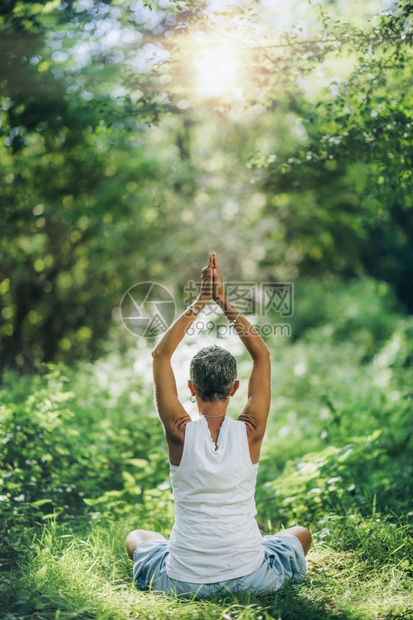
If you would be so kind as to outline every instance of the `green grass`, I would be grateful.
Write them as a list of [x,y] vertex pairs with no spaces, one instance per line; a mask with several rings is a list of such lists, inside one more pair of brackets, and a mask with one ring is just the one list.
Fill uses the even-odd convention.
[[[5,620],[44,619],[148,619],[298,620],[341,619],[392,620],[413,618],[412,398],[413,372],[413,320],[396,317],[374,300],[374,290],[368,285],[364,295],[337,291],[325,311],[316,306],[315,327],[300,326],[300,338],[293,342],[270,341],[273,361],[273,404],[260,464],[256,496],[259,524],[264,534],[299,523],[310,528],[315,542],[308,556],[308,574],[303,584],[286,586],[281,592],[258,597],[245,594],[201,601],[177,599],[136,590],[132,581],[132,567],[123,546],[125,535],[134,528],[154,529],[168,536],[173,523],[173,502],[168,480],[167,452],[161,425],[154,412],[148,350],[143,345],[122,353],[114,351],[93,364],[84,363],[72,368],[49,366],[44,376],[20,377],[11,373],[4,375],[0,393],[0,545],[0,618]],[[234,416],[244,402],[249,363],[246,356],[238,353],[241,388],[230,406]],[[182,348],[182,365],[176,368],[179,386],[185,386],[189,359],[200,342],[188,339]],[[352,299],[352,307],[345,317],[343,299]]]
[[[136,590],[131,580],[131,565],[123,548],[124,535],[128,526],[109,522],[92,525],[89,535],[71,534],[52,522],[40,535],[29,541],[27,555],[20,563],[20,570],[2,581],[2,603],[8,610],[4,618],[14,619],[32,616],[40,619],[65,618],[132,619],[159,620],[167,618],[220,619],[258,620],[272,618],[285,620],[303,618],[311,620],[333,618],[342,619],[371,618],[402,619],[413,618],[413,604],[411,598],[411,566],[407,557],[401,559],[395,552],[401,541],[406,541],[406,531],[399,526],[388,529],[386,524],[372,520],[365,520],[362,530],[357,532],[355,548],[344,550],[339,540],[340,527],[333,531],[327,543],[315,535],[315,544],[308,557],[308,572],[304,584],[286,587],[279,593],[257,597],[246,594],[222,598],[216,597],[207,601],[183,600]],[[383,551],[376,541],[384,537],[386,544],[386,559],[378,558]]]

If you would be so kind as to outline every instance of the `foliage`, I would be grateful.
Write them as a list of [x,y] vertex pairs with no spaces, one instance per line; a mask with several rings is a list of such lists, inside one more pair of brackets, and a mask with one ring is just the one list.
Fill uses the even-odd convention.
[[[73,380],[79,391],[87,375],[85,370],[79,380],[72,379],[67,368],[50,366],[45,376],[36,375],[29,381],[12,373],[6,374],[1,394],[2,398],[0,424],[2,440],[1,460],[2,488],[1,492],[2,510],[1,532],[4,549],[20,549],[19,533],[21,529],[60,515],[63,521],[71,522],[76,516],[85,512],[87,507],[104,501],[107,512],[115,505],[118,515],[126,502],[130,511],[157,501],[157,486],[162,484],[168,476],[162,429],[150,416],[130,411],[119,403],[113,407],[109,421],[102,415],[108,406],[105,389],[91,407],[67,387]],[[93,381],[89,373],[88,382]]]
[[[411,618],[412,561],[412,321],[403,309],[412,310],[411,83],[412,6],[408,0],[399,0],[369,20],[367,2],[331,3],[334,19],[324,4],[296,5],[306,20],[275,28],[290,12],[250,1],[210,9],[208,2],[107,2],[84,0],[45,3],[7,0],[0,6],[0,261],[1,337],[0,442],[0,612],[10,620],[25,618],[220,618],[244,620],[278,618]],[[267,597],[240,596],[201,602],[178,601],[135,591],[123,545],[124,534],[138,526],[168,534],[174,520],[167,454],[161,425],[155,416],[149,377],[150,348],[119,329],[118,309],[121,295],[138,280],[166,282],[180,304],[183,287],[198,275],[212,244],[221,256],[225,277],[232,281],[295,282],[295,312],[290,321],[293,339],[267,338],[273,359],[274,404],[262,453],[257,492],[258,521],[263,531],[273,532],[298,522],[308,526],[315,536],[306,583]],[[225,67],[231,55],[237,56],[239,84],[225,85]],[[213,82],[193,61],[215,50]],[[239,367],[243,386],[233,401],[235,412],[244,393],[250,360],[241,355]],[[188,339],[183,357],[190,357],[192,344]]]
[[[38,362],[80,357],[99,352],[111,321],[115,297],[120,296],[137,261],[143,262],[146,247],[153,242],[142,224],[148,216],[153,190],[146,185],[149,180],[159,180],[159,167],[155,158],[145,154],[138,148],[140,135],[148,125],[156,122],[161,106],[151,91],[134,99],[122,84],[128,81],[127,72],[139,73],[130,58],[134,52],[133,44],[143,39],[138,24],[130,27],[125,11],[130,11],[127,2],[122,9],[103,3],[71,2],[65,3],[6,3],[1,10],[2,49],[0,69],[2,92],[0,103],[0,134],[4,139],[0,148],[2,231],[0,239],[2,315],[2,351],[1,368],[15,366],[28,372]],[[119,36],[113,41],[100,39],[109,30]],[[123,36],[129,39],[129,51],[118,40]],[[144,8],[145,23],[151,16],[150,8]],[[144,70],[144,80],[148,79],[150,66]],[[131,247],[137,248],[129,257]]]
[[[327,85],[311,99],[295,89],[294,106],[301,133],[301,144],[286,155],[277,143],[265,153],[259,152],[250,162],[263,171],[263,183],[267,193],[281,194],[268,201],[267,212],[280,220],[286,232],[283,242],[296,248],[301,273],[330,272],[353,275],[364,271],[390,284],[398,297],[411,311],[412,303],[410,284],[412,270],[412,208],[410,187],[412,165],[411,116],[412,82],[411,70],[412,10],[410,2],[401,0],[379,14],[360,30],[333,20],[322,12],[322,36],[310,46],[311,52],[302,56],[314,80],[317,64],[325,71],[324,57],[328,53],[352,61],[352,70],[342,77],[332,77]],[[265,263],[275,260],[279,251],[277,247],[265,256]],[[305,43],[297,41],[298,54],[305,51]],[[275,49],[272,61],[275,65],[278,57]]]
[[[278,512],[276,524],[286,523],[284,518],[315,521],[320,511],[345,516],[353,510],[367,516],[375,505],[378,512],[401,514],[400,510],[407,512],[412,492],[410,482],[412,462],[409,450],[412,434],[411,418],[412,380],[411,353],[411,319],[398,319],[391,309],[391,301],[384,289],[368,280],[340,290],[320,284],[302,287],[308,303],[298,304],[294,320],[301,329],[300,335],[293,347],[285,346],[275,352],[273,388],[276,410],[269,422],[267,446],[260,469],[261,480],[267,488],[260,499],[263,514],[262,523],[266,524],[266,511],[274,517],[276,505]],[[300,447],[305,440],[308,454],[304,457]],[[267,489],[273,493],[273,502],[268,502]]]
[[[134,591],[129,563],[123,550],[123,537],[136,526],[159,531],[168,537],[173,521],[173,502],[168,479],[167,453],[161,425],[154,415],[149,366],[150,350],[141,345],[126,352],[113,351],[93,363],[81,363],[71,369],[62,365],[48,365],[44,374],[27,377],[6,372],[1,392],[1,469],[2,545],[0,580],[2,611],[17,620],[36,613],[42,618],[62,617],[135,618],[137,604],[142,617],[164,618],[166,614],[204,618],[229,616],[238,619],[281,618],[408,618],[412,613],[410,599],[412,556],[412,469],[411,448],[412,320],[395,316],[390,299],[370,279],[338,292],[318,284],[319,314],[312,327],[301,322],[300,312],[307,312],[307,307],[297,306],[297,325],[302,325],[300,338],[290,342],[268,341],[273,360],[273,406],[262,451],[256,497],[260,529],[271,533],[299,522],[311,528],[315,544],[309,556],[309,573],[304,586],[287,588],[280,594],[264,597],[241,596],[198,603],[177,601]],[[348,329],[345,340],[340,325],[340,305],[348,298],[353,300],[354,329]],[[241,382],[245,384],[249,366],[242,355],[239,364]],[[185,370],[177,365],[177,383],[184,385]],[[377,309],[373,315],[365,310],[366,301]],[[191,342],[187,349],[181,356],[191,355]],[[338,331],[325,329],[337,325]]]
[[[410,103],[411,6],[403,0],[366,22],[364,3],[342,8],[334,4],[338,19],[332,19],[321,5],[309,7],[308,24],[269,30],[264,8],[257,9],[253,2],[232,5],[214,13],[202,2],[155,3],[152,7],[120,1],[115,4],[87,0],[61,3],[5,2],[0,9],[1,49],[0,59],[1,99],[0,194],[2,226],[0,236],[1,368],[38,369],[41,362],[73,360],[101,354],[123,293],[138,280],[166,280],[180,291],[213,243],[233,279],[293,280],[302,275],[317,277],[339,274],[347,278],[367,273],[390,285],[398,298],[411,310],[411,218],[409,180],[411,172]],[[193,58],[209,41],[227,57],[234,49],[241,59],[240,75],[242,96],[195,96]]]

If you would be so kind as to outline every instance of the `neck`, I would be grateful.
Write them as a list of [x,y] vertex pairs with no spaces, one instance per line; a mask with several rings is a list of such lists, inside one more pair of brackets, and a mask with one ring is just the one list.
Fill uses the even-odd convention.
[[226,412],[229,402],[229,398],[225,401],[205,402],[198,399],[198,409],[200,414],[206,418],[225,418]]

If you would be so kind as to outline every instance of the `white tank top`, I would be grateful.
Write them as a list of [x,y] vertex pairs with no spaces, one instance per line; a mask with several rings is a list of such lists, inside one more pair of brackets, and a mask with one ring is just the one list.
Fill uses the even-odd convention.
[[179,466],[169,466],[175,503],[175,522],[171,533],[166,571],[169,576],[174,579],[196,583],[211,583],[244,576],[254,571],[262,564],[265,555],[261,544],[262,538],[255,518],[256,510],[254,496],[258,465],[251,462],[245,423],[225,417],[219,433],[216,450],[205,418],[201,416],[199,420],[189,422],[186,426],[182,459]]

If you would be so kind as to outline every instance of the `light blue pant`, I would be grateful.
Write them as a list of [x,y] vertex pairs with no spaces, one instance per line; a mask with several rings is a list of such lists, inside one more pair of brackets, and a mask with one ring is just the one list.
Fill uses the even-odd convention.
[[185,582],[170,578],[166,571],[166,560],[169,554],[169,542],[161,539],[151,539],[143,541],[135,550],[133,558],[133,575],[137,586],[141,589],[146,589],[180,596],[205,598],[216,592],[226,592],[235,593],[246,590],[256,594],[278,590],[287,582],[298,582],[304,578],[306,571],[306,561],[302,546],[298,538],[289,534],[263,536],[262,543],[266,555],[261,566],[253,572],[242,577],[209,584],[204,584]]

